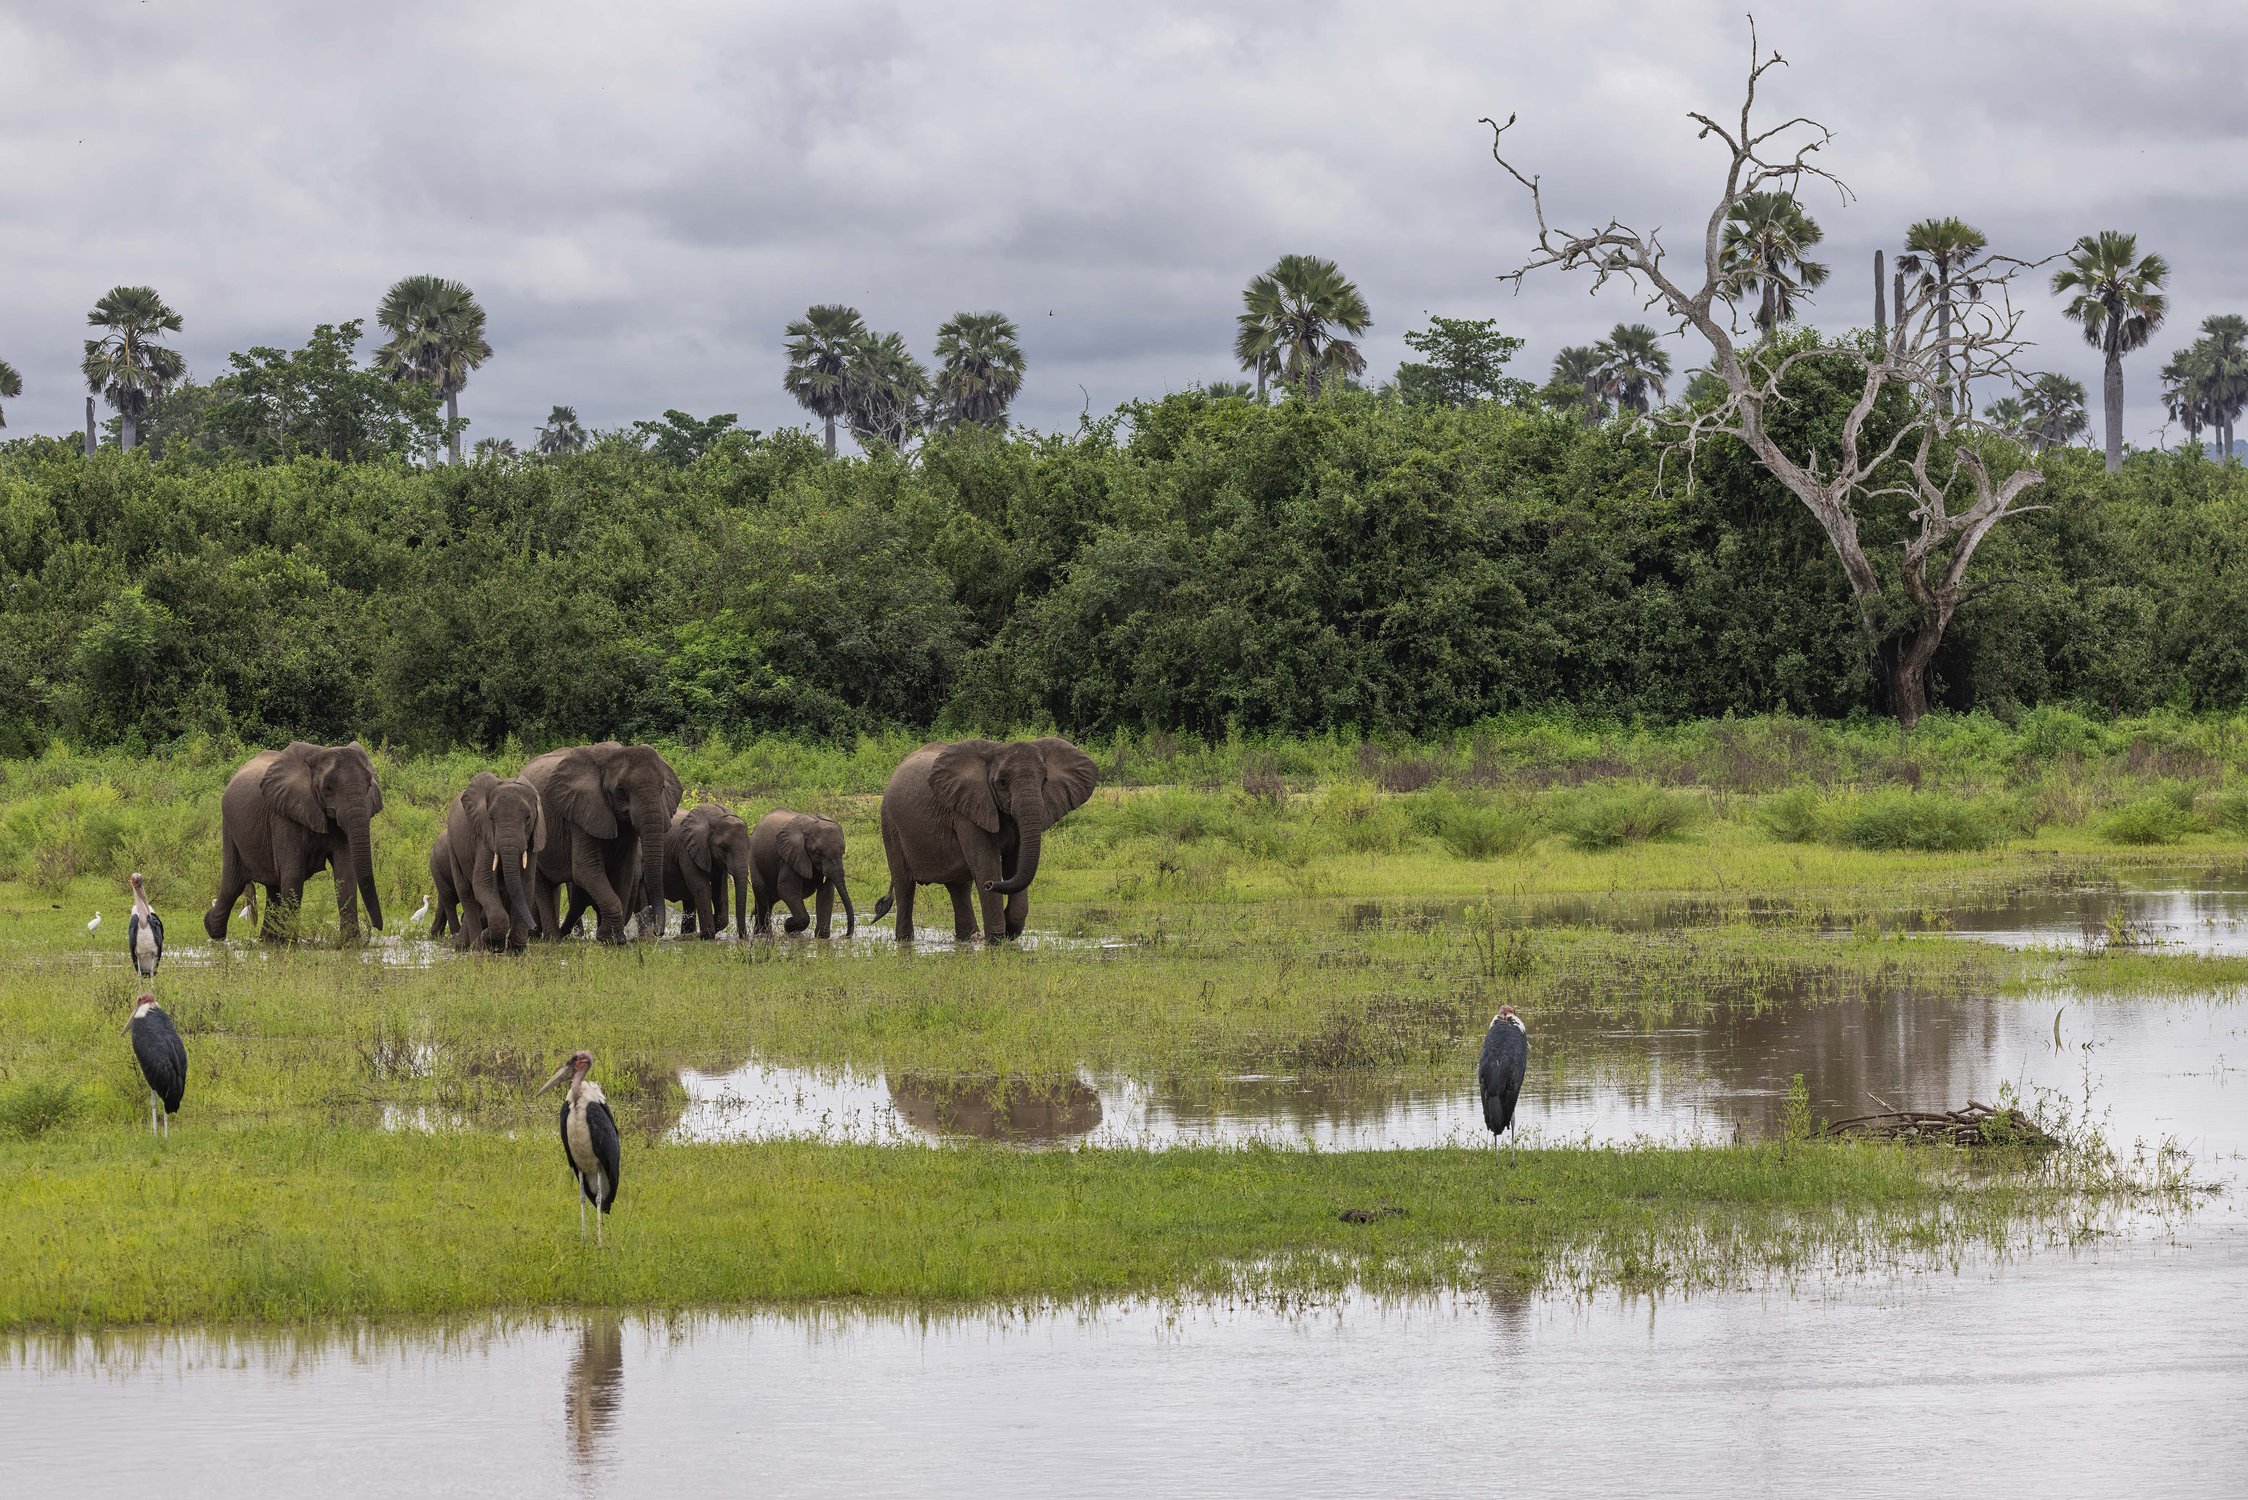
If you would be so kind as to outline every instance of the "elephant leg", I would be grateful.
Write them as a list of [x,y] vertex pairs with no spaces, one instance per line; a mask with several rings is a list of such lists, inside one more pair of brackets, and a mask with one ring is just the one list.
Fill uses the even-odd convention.
[[625,914],[621,897],[604,866],[600,851],[582,846],[575,850],[571,877],[573,912],[581,911],[580,900],[594,905],[598,912],[597,936],[602,940],[621,943],[624,939]]
[[971,884],[964,882],[954,882],[947,885],[953,908],[955,925],[955,938],[959,941],[971,941],[979,935]]
[[693,923],[692,929],[683,927],[683,931],[691,930],[700,940],[715,940],[718,923],[711,916],[712,907],[709,882],[700,871],[694,869],[690,860],[683,860],[685,897],[682,902],[684,921]]
[[207,934],[213,941],[223,941],[237,901],[241,893],[251,882],[243,866],[239,851],[231,838],[222,838],[222,871],[217,898],[211,908],[206,911],[204,921]]
[[753,874],[751,882],[751,930],[760,935],[770,934],[770,912],[777,895],[772,887]]
[[783,922],[784,930],[792,934],[801,932],[811,925],[811,919],[806,910],[803,899],[804,889],[800,880],[784,868],[779,881],[780,896],[791,915]]
[[893,892],[895,900],[895,917],[894,932],[898,943],[909,944],[915,940],[914,913],[915,885],[908,879],[898,876],[893,878]]
[[1027,925],[1028,893],[1027,888],[1009,895],[1005,904],[1006,935],[1010,938],[1019,938]]
[[817,938],[823,940],[830,938],[832,913],[834,904],[834,890],[831,882],[823,880],[816,889],[815,904],[816,920],[814,930]]
[[276,881],[267,885],[267,900],[261,934],[267,941],[284,942],[290,939],[297,922],[302,890],[301,882]]
[[996,849],[971,847],[965,850],[972,884],[982,908],[983,931],[987,941],[1001,941],[1009,935],[1003,910],[1006,898],[988,888],[1002,878],[1001,862]]
[[463,899],[463,948],[470,951],[480,947],[504,948],[509,924],[507,903],[496,873],[487,861],[472,876],[469,892]]

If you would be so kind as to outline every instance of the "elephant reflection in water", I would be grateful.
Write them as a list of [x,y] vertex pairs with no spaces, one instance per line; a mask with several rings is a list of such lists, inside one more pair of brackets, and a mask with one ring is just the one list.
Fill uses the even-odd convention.
[[620,1405],[623,1368],[622,1326],[616,1316],[594,1315],[582,1326],[579,1343],[571,1359],[565,1387],[565,1419],[573,1455],[579,1465],[589,1468],[601,1462],[603,1444],[612,1432]]
[[1085,1135],[1101,1124],[1102,1110],[1097,1092],[1080,1079],[1007,1080],[902,1074],[889,1076],[886,1083],[893,1105],[910,1124],[930,1135],[965,1135],[986,1139],[1023,1142],[1055,1141]]

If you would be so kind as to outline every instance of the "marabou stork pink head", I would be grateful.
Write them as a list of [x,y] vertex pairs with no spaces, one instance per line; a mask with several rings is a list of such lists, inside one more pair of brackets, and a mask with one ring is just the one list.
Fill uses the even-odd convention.
[[1519,1029],[1526,1033],[1526,1024],[1511,1005],[1501,1005],[1497,1019],[1503,1019],[1511,1021]]
[[590,1069],[594,1058],[589,1051],[581,1049],[572,1055],[534,1095],[542,1094],[568,1078],[573,1080],[582,1079]]

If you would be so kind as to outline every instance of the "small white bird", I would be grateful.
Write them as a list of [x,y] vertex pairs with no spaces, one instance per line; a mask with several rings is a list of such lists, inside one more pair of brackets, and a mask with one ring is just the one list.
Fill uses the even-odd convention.
[[92,933],[98,930],[102,920],[101,915],[97,909],[93,917],[85,924],[87,932]]
[[249,920],[253,915],[251,903],[247,899],[235,914],[236,920]]
[[420,904],[410,917],[409,921],[416,924],[423,922],[427,917],[430,910],[430,899],[426,892]]

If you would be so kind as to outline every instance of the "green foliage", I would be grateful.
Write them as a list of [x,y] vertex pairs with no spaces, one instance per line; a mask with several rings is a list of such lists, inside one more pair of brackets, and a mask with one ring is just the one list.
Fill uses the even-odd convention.
[[1573,848],[1590,851],[1613,848],[1625,844],[1678,837],[1699,820],[1699,808],[1687,796],[1653,786],[1623,786],[1588,790],[1567,803],[1558,812],[1558,825]]
[[2129,802],[2110,813],[2101,824],[2103,835],[2112,842],[2130,845],[2159,845],[2175,843],[2190,834],[2202,831],[2204,825],[2189,806],[2181,807],[2173,797],[2157,794]]
[[1399,364],[1395,389],[1405,400],[1456,407],[1492,400],[1520,402],[1529,396],[1529,384],[1504,374],[1504,368],[1526,341],[1499,332],[1497,319],[1460,319],[1431,314],[1428,329],[1408,331],[1403,340],[1423,358]]
[[667,409],[661,421],[636,420],[631,428],[652,457],[667,465],[682,467],[695,463],[723,434],[736,427],[737,414],[729,413],[698,419],[679,409]]
[[1833,827],[1837,841],[1856,848],[1878,850],[1965,851],[1987,848],[2000,837],[2000,830],[1986,811],[1965,800],[1945,793],[1889,791],[1867,795],[1839,810]]
[[0,1089],[0,1138],[35,1139],[66,1126],[82,1110],[84,1102],[73,1083],[32,1079]]
[[1824,801],[1814,788],[1796,785],[1759,803],[1756,814],[1759,822],[1774,839],[1786,843],[1805,843],[1817,841],[1824,836],[1827,826]]
[[[397,381],[353,361],[362,326],[356,319],[339,326],[320,324],[304,348],[293,352],[263,346],[229,355],[231,373],[214,382],[200,417],[200,444],[188,437],[191,446],[222,449],[259,462],[314,453],[341,462],[358,462],[392,455],[405,456],[433,449],[443,433],[437,390],[427,384]],[[170,397],[156,403],[172,419]],[[159,431],[150,431],[151,446],[159,442]]]

